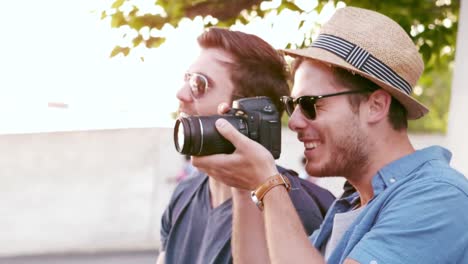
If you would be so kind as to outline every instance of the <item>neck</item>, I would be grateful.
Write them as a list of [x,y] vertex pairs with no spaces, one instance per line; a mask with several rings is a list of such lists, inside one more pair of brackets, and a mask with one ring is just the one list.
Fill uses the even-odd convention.
[[231,188],[231,187],[226,185],[219,181],[218,181],[211,177],[209,177],[209,185],[211,204],[212,208],[216,208],[217,207],[232,197]]
[[384,140],[374,141],[374,146],[369,153],[369,161],[358,171],[346,177],[350,184],[354,186],[360,195],[361,206],[365,205],[374,197],[374,191],[372,185],[372,180],[378,171],[388,164],[412,153],[415,151],[409,140],[406,132],[404,133],[398,133],[395,135],[388,137]]

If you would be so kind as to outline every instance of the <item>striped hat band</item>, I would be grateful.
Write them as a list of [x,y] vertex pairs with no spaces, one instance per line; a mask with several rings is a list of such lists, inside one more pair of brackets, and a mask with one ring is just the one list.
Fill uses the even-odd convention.
[[357,45],[350,42],[339,37],[326,34],[320,34],[316,40],[312,43],[310,47],[318,48],[326,50],[341,58],[356,68],[385,82],[390,84],[399,89],[406,94],[410,95],[412,91],[411,85],[404,79],[392,70],[392,69],[365,50]]

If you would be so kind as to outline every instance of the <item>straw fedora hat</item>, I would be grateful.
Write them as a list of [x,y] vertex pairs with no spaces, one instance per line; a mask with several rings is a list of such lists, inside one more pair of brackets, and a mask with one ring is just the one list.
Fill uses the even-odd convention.
[[289,56],[309,58],[349,70],[362,76],[372,81],[388,92],[402,104],[407,110],[409,119],[418,119],[427,113],[429,109],[410,96],[424,69],[423,61],[416,47],[405,31],[393,20],[377,12],[355,7],[346,7],[337,10],[328,22],[323,25],[318,36],[308,48],[280,50]]

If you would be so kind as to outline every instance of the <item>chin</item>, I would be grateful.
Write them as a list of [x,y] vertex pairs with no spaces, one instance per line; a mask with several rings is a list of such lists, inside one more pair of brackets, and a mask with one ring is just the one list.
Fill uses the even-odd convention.
[[321,177],[319,178],[325,177],[329,177],[333,175],[335,175],[328,170],[326,169],[328,168],[327,164],[319,164],[315,163],[314,166],[308,167],[306,169],[307,173],[312,176],[315,177]]
[[316,168],[316,166],[313,167],[315,168],[307,167],[306,170],[307,174],[314,177],[322,177],[320,169]]

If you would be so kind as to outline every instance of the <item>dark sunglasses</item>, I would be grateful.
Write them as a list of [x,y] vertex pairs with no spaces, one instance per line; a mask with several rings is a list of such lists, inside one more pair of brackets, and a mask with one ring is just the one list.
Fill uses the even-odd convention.
[[288,116],[291,116],[295,109],[297,105],[299,105],[302,113],[309,119],[314,120],[316,117],[316,102],[320,99],[336,96],[350,94],[361,93],[372,92],[368,90],[357,90],[355,91],[349,91],[330,94],[321,95],[315,96],[302,96],[294,99],[288,96],[281,96],[281,102],[283,103]]
[[205,76],[201,74],[197,73],[185,73],[184,76],[184,81],[188,83],[189,84],[191,93],[194,98],[199,98],[205,94],[208,88],[208,78]]

